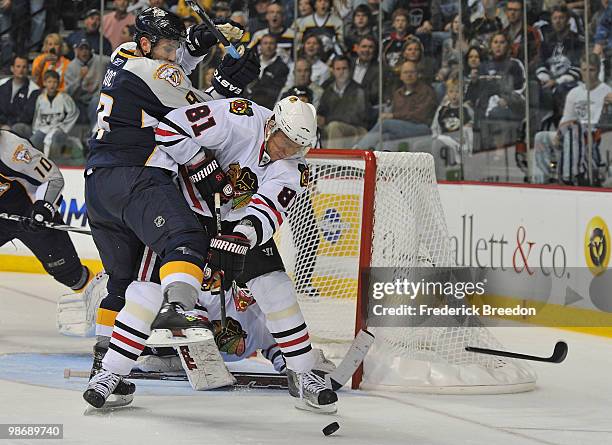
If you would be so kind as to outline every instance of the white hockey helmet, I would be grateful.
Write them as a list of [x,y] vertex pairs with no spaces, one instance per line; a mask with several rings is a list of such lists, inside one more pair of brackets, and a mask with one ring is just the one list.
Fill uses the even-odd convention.
[[273,112],[273,124],[266,139],[276,131],[281,130],[288,138],[302,147],[301,155],[305,155],[316,143],[317,137],[317,116],[315,107],[312,104],[303,102],[296,96],[289,96],[276,103]]

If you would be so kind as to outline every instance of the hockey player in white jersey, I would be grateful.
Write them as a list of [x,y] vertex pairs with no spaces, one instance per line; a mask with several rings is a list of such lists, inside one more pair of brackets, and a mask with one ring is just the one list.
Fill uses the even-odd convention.
[[[219,192],[225,195],[226,201],[222,206],[223,234],[213,238],[211,246],[216,245],[225,255],[225,267],[218,268],[224,272],[224,287],[229,289],[233,280],[246,284],[253,294],[266,318],[266,324],[282,351],[287,364],[291,396],[296,398],[296,407],[327,412],[335,412],[336,393],[325,388],[323,379],[311,371],[316,359],[311,346],[308,330],[291,281],[286,273],[272,237],[283,222],[297,195],[303,192],[308,183],[309,173],[304,156],[316,140],[316,110],[293,95],[277,103],[273,112],[245,99],[218,100],[173,110],[162,120],[156,130],[156,138],[161,149],[187,170],[180,177],[180,186],[187,201],[195,212],[211,219],[210,205],[206,205],[212,193]],[[227,192],[225,171],[230,178],[233,191]]]

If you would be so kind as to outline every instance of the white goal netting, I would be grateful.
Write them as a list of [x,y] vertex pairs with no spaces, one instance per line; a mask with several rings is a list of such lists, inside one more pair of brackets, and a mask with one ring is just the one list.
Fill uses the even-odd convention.
[[[446,223],[436,184],[433,159],[429,154],[375,152],[375,163],[366,161],[362,152],[338,153],[326,150],[309,154],[310,180],[308,191],[299,197],[276,240],[288,272],[294,280],[300,304],[307,320],[314,343],[328,354],[341,357],[354,337],[357,320],[359,273],[368,267],[403,268],[452,266],[452,255]],[[403,390],[455,393],[473,392],[482,393],[518,392],[533,389],[536,375],[520,362],[464,351],[467,345],[498,349],[503,347],[476,318],[467,318],[455,326],[435,327],[420,327],[420,322],[410,327],[372,328],[376,341],[366,359],[361,387],[368,388],[394,387]],[[367,247],[367,242],[371,242],[371,255]]]

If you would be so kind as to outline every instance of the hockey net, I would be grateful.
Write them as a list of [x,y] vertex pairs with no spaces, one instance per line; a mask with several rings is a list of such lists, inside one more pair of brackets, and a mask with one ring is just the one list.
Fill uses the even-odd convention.
[[[366,297],[360,295],[360,272],[370,267],[403,267],[452,266],[450,241],[435,178],[433,159],[430,154],[370,152],[347,150],[315,150],[308,155],[310,178],[308,190],[298,198],[276,240],[288,273],[292,277],[314,344],[331,356],[342,357],[359,329],[366,326],[363,316]],[[531,390],[535,385],[535,373],[518,361],[464,351],[466,345],[497,349],[503,348],[489,330],[474,318],[459,326],[443,327],[399,327],[371,328],[377,339],[364,362],[363,373],[359,372],[353,380],[353,387],[447,393],[504,393]]]

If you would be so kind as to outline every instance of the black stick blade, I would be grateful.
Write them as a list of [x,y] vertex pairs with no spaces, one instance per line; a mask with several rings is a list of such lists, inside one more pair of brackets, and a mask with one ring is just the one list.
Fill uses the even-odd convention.
[[469,352],[473,352],[482,354],[507,357],[517,359],[535,361],[553,363],[560,363],[564,361],[568,352],[568,344],[562,341],[558,341],[555,346],[553,353],[550,357],[541,357],[513,352],[468,346],[464,349]]
[[553,354],[550,358],[550,362],[555,363],[560,363],[564,361],[567,356],[568,352],[568,347],[567,343],[563,341],[558,341],[560,342],[557,342],[554,349]]

